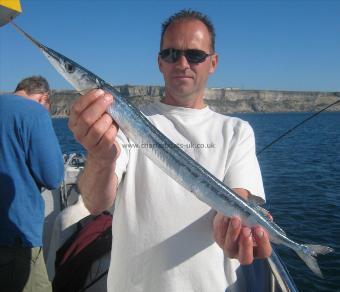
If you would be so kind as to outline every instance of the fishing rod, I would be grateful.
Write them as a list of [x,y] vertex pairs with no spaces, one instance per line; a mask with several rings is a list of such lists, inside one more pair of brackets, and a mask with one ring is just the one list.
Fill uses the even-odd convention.
[[291,132],[302,125],[308,121],[334,105],[340,102],[340,100],[338,100],[330,104],[324,108],[310,116],[299,123],[285,132],[277,138],[264,147],[259,151],[257,152],[257,156],[258,156],[268,148],[272,146],[272,145],[276,143]]

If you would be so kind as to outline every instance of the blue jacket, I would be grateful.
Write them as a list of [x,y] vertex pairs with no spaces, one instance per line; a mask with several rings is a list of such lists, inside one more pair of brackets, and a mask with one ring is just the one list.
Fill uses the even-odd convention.
[[62,155],[59,144],[52,125],[51,119],[46,109],[38,103],[20,96],[9,94],[0,96],[0,245],[13,245],[16,240],[20,239],[24,246],[33,247],[42,246],[42,235],[44,219],[44,201],[41,195],[41,187],[53,189],[58,187],[63,179],[64,171]]

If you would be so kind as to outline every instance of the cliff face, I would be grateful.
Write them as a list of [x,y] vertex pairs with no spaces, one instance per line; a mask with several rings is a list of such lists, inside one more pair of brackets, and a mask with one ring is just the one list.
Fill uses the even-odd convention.
[[[245,112],[310,112],[317,111],[340,99],[340,92],[309,92],[287,91],[248,90],[209,89],[206,93],[206,102],[217,111],[222,113]],[[329,109],[333,111],[340,111],[340,102]]]
[[[246,90],[219,88],[211,88],[206,91],[205,99],[207,104],[214,110],[221,113],[250,112],[310,112],[317,111],[340,99],[340,92],[311,92],[289,91]],[[123,96],[131,101],[134,105],[139,106],[159,100],[164,96],[164,88],[160,86],[136,86],[124,85],[115,87]],[[71,90],[66,90],[62,91],[54,91],[51,97],[52,103],[52,115],[56,117],[68,117],[69,113],[70,107],[73,102],[79,94]],[[340,111],[340,102],[329,109],[331,111]]]
[[68,117],[69,115],[71,105],[80,94],[75,91],[71,90],[62,90],[60,91],[54,91],[52,92],[51,101],[51,112],[52,116],[57,117]]

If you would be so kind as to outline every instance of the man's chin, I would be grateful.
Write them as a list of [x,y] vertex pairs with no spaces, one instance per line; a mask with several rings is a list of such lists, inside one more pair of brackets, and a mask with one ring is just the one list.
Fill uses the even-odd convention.
[[184,99],[190,98],[193,94],[194,91],[193,90],[191,86],[183,85],[179,86],[177,86],[172,88],[172,91],[174,95]]
[[193,95],[192,92],[184,91],[177,91],[179,92],[175,92],[174,95],[175,97],[176,95],[176,99],[183,100],[188,100],[192,99]]

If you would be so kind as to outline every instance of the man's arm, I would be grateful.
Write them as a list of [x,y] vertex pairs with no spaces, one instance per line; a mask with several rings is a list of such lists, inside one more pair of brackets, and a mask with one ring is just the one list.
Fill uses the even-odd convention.
[[115,162],[110,165],[101,165],[94,159],[92,159],[88,156],[84,170],[80,175],[77,183],[85,205],[91,214],[98,214],[103,211],[109,209],[113,204],[116,195],[117,183],[117,177],[115,173]]
[[29,138],[29,142],[25,147],[27,154],[27,162],[30,168],[31,173],[38,185],[50,189],[58,188],[64,177],[64,167],[62,155],[58,140],[55,134],[50,117],[46,111],[39,106],[38,110],[34,112],[35,116],[32,117],[32,126],[30,127]]
[[106,109],[110,106],[113,101],[113,97],[102,90],[93,90],[87,94],[78,98],[72,106],[70,113],[69,126],[78,142],[82,144],[87,151],[88,155],[84,170],[78,179],[78,187],[83,197],[84,203],[87,208],[91,213],[96,214],[101,212],[112,206],[116,195],[117,183],[117,177],[115,174],[115,167],[116,161],[120,153],[120,148],[116,140],[118,126],[106,112]]
[[[230,218],[226,217],[220,213],[217,213],[214,219],[213,226],[213,231],[215,240],[222,249],[227,257],[238,259],[240,263],[244,265],[251,264],[255,258],[266,258],[270,256],[272,250],[267,232],[260,226],[254,226],[252,229],[243,225],[239,217],[232,217]],[[247,190],[239,188],[235,188],[234,191],[242,197],[247,200],[249,195]]]

